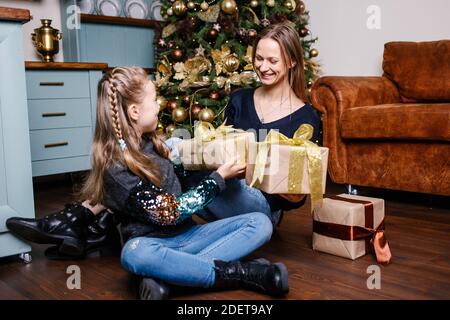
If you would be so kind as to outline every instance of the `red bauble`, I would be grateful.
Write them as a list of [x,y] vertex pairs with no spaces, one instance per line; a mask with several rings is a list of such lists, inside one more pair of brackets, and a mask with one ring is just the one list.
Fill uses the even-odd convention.
[[309,31],[307,28],[301,28],[299,31],[300,38],[301,36],[302,38],[307,36]]
[[188,95],[184,95],[182,98],[183,103],[187,105],[190,103],[190,96]]
[[176,60],[181,60],[183,57],[183,51],[181,49],[177,48],[173,50],[171,54],[172,58],[174,58]]
[[208,31],[207,36],[210,41],[215,41],[218,35],[218,31],[215,29],[212,28]]
[[198,119],[198,114],[202,109],[201,105],[197,103],[196,103],[192,105],[191,110],[191,114],[194,119]]
[[209,95],[209,98],[213,100],[218,100],[220,97],[219,93],[216,91],[211,91]]
[[173,99],[169,100],[168,99],[167,106],[166,108],[170,110],[168,111],[173,111],[178,105],[177,100]]

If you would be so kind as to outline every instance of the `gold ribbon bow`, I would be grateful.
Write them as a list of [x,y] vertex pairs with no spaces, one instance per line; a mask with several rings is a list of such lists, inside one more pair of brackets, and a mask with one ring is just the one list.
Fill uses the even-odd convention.
[[[223,124],[216,128],[209,122],[200,121],[194,128],[194,139],[198,142],[195,145],[197,149],[195,153],[202,156],[201,163],[205,165],[203,150],[205,142],[209,142],[219,138],[226,139],[232,134],[241,133],[245,133],[245,130],[235,128],[231,125],[227,125]],[[236,147],[237,152],[238,150],[240,160],[245,162],[247,151],[247,146],[242,149],[237,147],[237,141],[238,135],[232,137],[235,139]]]
[[316,203],[321,203],[323,198],[322,175],[322,157],[320,147],[310,141],[314,130],[312,126],[308,124],[302,124],[296,131],[293,138],[289,138],[275,130],[271,130],[264,141],[259,143],[259,147],[255,162],[255,166],[251,186],[255,185],[255,183],[262,183],[264,178],[264,173],[270,147],[275,144],[297,146],[304,148],[293,148],[289,162],[288,185],[288,193],[301,194],[301,185],[304,167],[303,167],[305,155],[308,160],[308,167],[311,201],[311,212]]

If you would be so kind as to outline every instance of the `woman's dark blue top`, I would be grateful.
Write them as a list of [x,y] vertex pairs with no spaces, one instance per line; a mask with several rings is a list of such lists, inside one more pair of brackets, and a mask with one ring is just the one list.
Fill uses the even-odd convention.
[[[236,128],[247,130],[252,129],[256,132],[257,141],[263,141],[270,130],[275,129],[291,139],[299,126],[306,123],[312,125],[314,129],[312,141],[317,144],[319,135],[319,116],[310,104],[306,104],[289,115],[275,121],[267,123],[262,123],[257,114],[254,102],[254,88],[246,88],[237,90],[231,94],[229,103],[225,111],[226,124],[232,125]],[[263,192],[273,212],[279,209],[288,210],[300,207],[304,202],[304,200],[298,203],[293,203],[279,196],[267,194]]]

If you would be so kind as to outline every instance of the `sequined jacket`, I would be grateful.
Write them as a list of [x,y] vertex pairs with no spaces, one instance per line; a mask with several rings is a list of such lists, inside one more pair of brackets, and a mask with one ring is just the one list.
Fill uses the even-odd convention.
[[186,231],[195,225],[192,215],[210,203],[225,186],[224,180],[217,172],[213,172],[205,177],[195,186],[184,192],[180,180],[184,180],[190,173],[184,170],[181,164],[175,165],[169,160],[159,156],[153,149],[151,141],[145,141],[142,147],[143,151],[152,157],[154,161],[159,167],[161,175],[161,188],[148,181],[143,181],[124,166],[119,164],[110,167],[106,172],[104,178],[104,194],[103,205],[114,211],[120,222],[120,228],[122,236],[124,242],[131,238],[139,236],[166,237],[171,237]]

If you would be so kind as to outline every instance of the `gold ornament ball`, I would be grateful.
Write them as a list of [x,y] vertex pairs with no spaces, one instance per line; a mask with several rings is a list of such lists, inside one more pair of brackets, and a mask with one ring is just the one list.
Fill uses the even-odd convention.
[[224,62],[225,68],[230,73],[235,71],[239,68],[240,64],[240,61],[236,54],[231,54],[226,57]]
[[311,49],[309,53],[310,53],[310,57],[317,57],[319,54],[318,50],[314,48],[312,49]]
[[187,4],[187,8],[191,10],[195,9],[195,2],[191,1],[190,0]]
[[167,104],[167,99],[166,99],[162,96],[157,96],[156,100],[160,108],[160,111],[164,110],[166,108]]
[[172,16],[173,14],[173,10],[171,6],[170,8],[168,8],[166,12],[168,16]]
[[267,0],[266,5],[269,7],[274,7],[275,5],[275,0]]
[[171,124],[167,126],[165,130],[168,135],[170,136],[174,133],[173,132],[176,128],[177,127],[173,124]]
[[296,4],[294,0],[286,0],[283,4],[283,6],[287,8],[290,11],[294,11],[296,8]]
[[185,121],[188,116],[188,114],[185,108],[180,107],[176,107],[172,112],[172,120],[177,123],[181,123],[181,122]]
[[203,1],[200,6],[201,10],[205,11],[208,10],[209,6],[209,4],[205,1]]
[[236,11],[237,7],[237,5],[235,1],[233,0],[223,0],[221,4],[221,10],[228,14],[232,14]]
[[259,5],[258,0],[251,0],[250,2],[250,6],[253,8],[255,8]]
[[209,108],[205,108],[201,110],[200,110],[198,114],[198,119],[201,121],[210,122],[210,123],[214,120],[215,116],[215,114],[213,110]]
[[185,14],[187,10],[186,4],[185,4],[183,0],[178,0],[174,2],[172,6],[173,13],[178,16],[181,16]]
[[164,132],[164,125],[160,122],[158,120],[156,131],[159,134],[163,134]]

